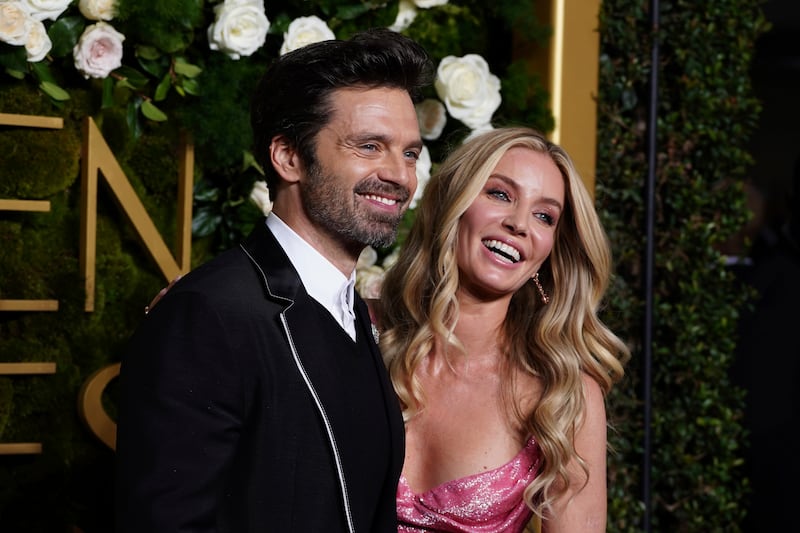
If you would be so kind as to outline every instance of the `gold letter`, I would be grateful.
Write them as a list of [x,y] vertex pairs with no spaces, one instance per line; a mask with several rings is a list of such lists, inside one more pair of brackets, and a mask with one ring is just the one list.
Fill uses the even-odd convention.
[[192,190],[193,176],[193,148],[190,143],[183,143],[182,166],[180,170],[178,198],[178,261],[173,257],[144,207],[91,117],[86,117],[84,125],[84,135],[82,161],[81,237],[80,254],[80,263],[85,282],[85,311],[94,311],[96,244],[96,220],[98,171],[101,171],[116,198],[136,230],[141,239],[167,280],[172,279],[189,271],[190,265]]

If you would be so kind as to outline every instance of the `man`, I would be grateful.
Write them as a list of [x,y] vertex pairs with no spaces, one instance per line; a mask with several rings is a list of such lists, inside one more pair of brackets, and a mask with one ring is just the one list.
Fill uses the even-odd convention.
[[278,58],[261,80],[253,100],[252,117],[256,153],[266,172],[274,210],[242,244],[186,275],[155,306],[133,337],[121,367],[117,446],[117,528],[119,532],[279,532],[396,531],[395,495],[404,453],[403,425],[398,405],[376,345],[365,303],[353,291],[355,264],[364,245],[383,246],[394,240],[397,226],[416,188],[415,163],[422,147],[413,101],[432,78],[432,64],[416,43],[388,30],[373,30],[344,41],[327,41],[307,46]]

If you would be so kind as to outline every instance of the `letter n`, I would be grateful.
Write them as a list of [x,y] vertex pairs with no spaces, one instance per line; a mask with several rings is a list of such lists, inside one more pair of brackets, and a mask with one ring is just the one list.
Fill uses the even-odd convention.
[[82,171],[80,267],[85,280],[85,311],[93,311],[95,300],[96,240],[98,176],[101,172],[114,196],[132,224],[144,245],[168,281],[190,270],[192,201],[194,153],[191,142],[182,141],[179,174],[177,220],[178,237],[177,241],[177,261],[172,255],[117,161],[91,117],[87,117],[84,122],[82,153]]

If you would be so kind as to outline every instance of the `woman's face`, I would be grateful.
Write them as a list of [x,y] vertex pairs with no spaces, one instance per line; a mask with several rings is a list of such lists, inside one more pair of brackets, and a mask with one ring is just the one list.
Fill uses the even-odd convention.
[[552,250],[557,223],[564,207],[565,195],[564,179],[550,156],[527,148],[516,147],[507,151],[498,163],[480,193],[459,221],[457,258],[460,274],[460,293],[481,300],[489,300],[511,296],[537,272]]

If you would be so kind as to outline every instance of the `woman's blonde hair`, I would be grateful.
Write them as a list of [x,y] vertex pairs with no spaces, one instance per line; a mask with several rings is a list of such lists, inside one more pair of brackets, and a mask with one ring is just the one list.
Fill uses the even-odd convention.
[[[574,445],[574,435],[582,420],[584,408],[582,377],[584,373],[594,379],[606,394],[621,377],[629,352],[625,344],[600,321],[597,315],[611,272],[611,255],[608,241],[589,195],[569,156],[562,148],[546,140],[542,134],[529,128],[497,128],[474,138],[455,149],[428,182],[408,236],[393,267],[387,272],[382,288],[380,312],[381,347],[393,384],[402,403],[406,421],[424,408],[424,393],[415,374],[420,363],[436,345],[461,347],[453,332],[460,312],[456,297],[459,280],[456,251],[459,220],[481,191],[495,167],[509,148],[522,147],[548,155],[562,174],[565,185],[565,205],[558,222],[552,252],[539,271],[539,279],[551,301],[543,305],[534,282],[527,283],[513,295],[501,335],[507,357],[507,407],[522,436],[535,436],[544,458],[540,472],[526,491],[526,501],[539,516],[570,486],[566,466],[574,458],[588,472]],[[522,413],[513,398],[516,387],[513,376],[518,369],[536,376],[544,383],[541,395],[532,412]]]

